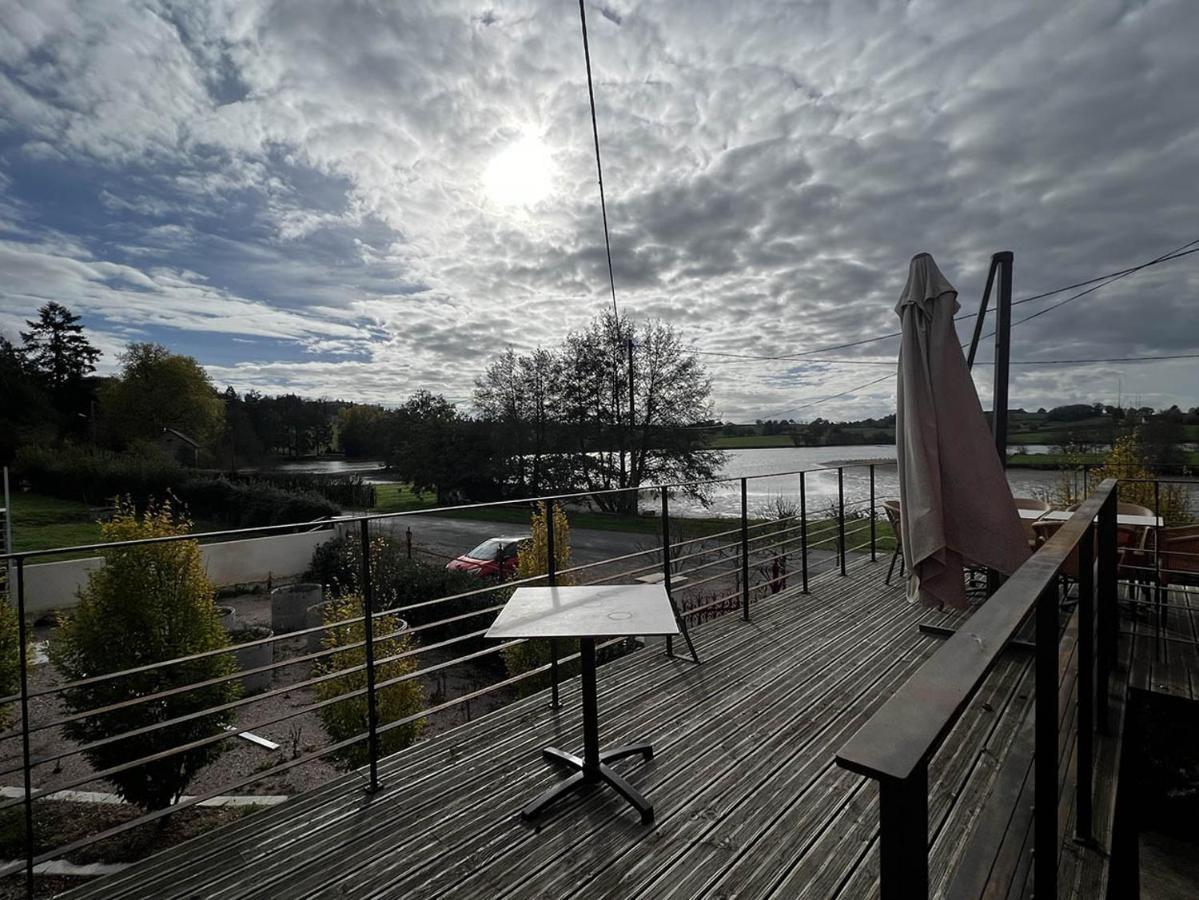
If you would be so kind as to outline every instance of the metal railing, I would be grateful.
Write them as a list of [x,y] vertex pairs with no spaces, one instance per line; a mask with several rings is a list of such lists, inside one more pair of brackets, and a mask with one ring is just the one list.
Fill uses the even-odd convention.
[[[19,727],[0,735],[0,748],[19,740],[20,752],[0,761],[0,779],[22,778],[22,796],[0,799],[0,811],[24,807],[24,858],[0,868],[0,877],[24,871],[27,891],[32,897],[36,866],[285,772],[364,745],[367,762],[361,769],[369,793],[381,789],[382,738],[395,730],[464,706],[468,719],[471,702],[549,681],[552,705],[558,705],[563,668],[579,659],[554,643],[549,661],[516,673],[478,668],[526,640],[483,645],[482,637],[513,586],[565,580],[594,585],[657,575],[672,597],[690,649],[686,625],[736,610],[748,622],[755,599],[794,586],[807,593],[821,561],[830,579],[847,574],[849,558],[875,560],[878,540],[875,464],[863,463],[743,477],[574,493],[403,512],[345,516],[325,525],[357,541],[361,614],[243,643],[50,684],[30,685],[25,593],[28,562],[88,551],[107,556],[158,544],[283,534],[314,523],[277,525],[4,554],[0,558],[12,569],[12,598],[19,617],[20,690],[0,702],[20,705]],[[532,577],[510,578],[444,596],[423,598],[381,609],[379,574],[373,570],[372,540],[387,532],[400,538],[396,552],[407,560],[437,554],[412,542],[421,517],[516,507],[529,513],[537,502],[563,508],[571,519],[597,492],[658,498],[656,516],[638,516],[654,545],[558,569],[552,544],[554,528],[547,528],[549,571]],[[34,806],[59,794],[158,762],[363,697],[368,707],[363,731],[299,753],[250,774],[230,777],[215,787],[54,847],[38,847]],[[110,734],[73,743],[62,736],[51,748],[35,754],[31,739],[54,740],[58,728],[172,700],[251,677],[268,676],[268,688]],[[94,708],[57,708],[69,692],[186,670],[186,666],[254,647],[271,647],[270,663],[166,686],[147,693],[135,690]],[[97,771],[87,764],[82,772],[36,787],[35,775],[70,758],[125,742],[216,719],[230,723]],[[684,518],[671,512],[672,495],[727,484],[740,491],[739,516],[728,518],[728,528],[708,519],[697,537],[671,533]],[[420,709],[385,722],[381,719],[379,698],[390,688],[413,681],[424,683],[465,666],[477,680],[456,696],[433,697]],[[769,516],[750,510],[748,489],[756,480],[788,478],[797,502],[797,513]],[[809,515],[812,479],[837,474],[833,517]],[[846,469],[868,470],[868,495],[846,497]],[[361,676],[365,682],[323,698],[303,695],[347,676]],[[264,703],[297,695],[303,702],[262,713]],[[297,639],[305,642],[322,638],[321,649],[292,655]],[[349,651],[363,654],[360,664],[333,666]],[[615,651],[631,649],[623,638],[600,645]],[[798,585],[789,561],[799,555]],[[38,721],[31,719],[31,701],[37,701]],[[406,665],[399,675],[387,666],[402,662]],[[395,616],[411,620],[396,629]],[[357,626],[361,639],[345,637]],[[383,642],[404,637],[399,646]]]
[[1095,755],[1094,732],[1108,729],[1108,680],[1115,661],[1117,632],[1117,482],[1106,479],[1061,528],[969,618],[967,626],[953,635],[866,723],[835,756],[840,766],[876,780],[880,789],[880,887],[883,900],[927,896],[929,887],[929,762],[1025,622],[1032,618],[1035,624],[1034,692],[1034,892],[1039,899],[1056,897],[1060,835],[1058,830],[1059,650],[1059,577],[1072,559],[1078,560],[1078,641],[1076,834],[1085,840],[1091,836]]

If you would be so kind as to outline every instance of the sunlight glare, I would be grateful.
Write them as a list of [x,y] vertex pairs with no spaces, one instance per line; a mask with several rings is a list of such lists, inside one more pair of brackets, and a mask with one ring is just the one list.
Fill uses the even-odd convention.
[[488,196],[496,203],[506,206],[526,206],[534,204],[548,196],[552,186],[552,157],[547,147],[536,135],[526,134],[498,154],[487,167],[484,176],[484,185]]

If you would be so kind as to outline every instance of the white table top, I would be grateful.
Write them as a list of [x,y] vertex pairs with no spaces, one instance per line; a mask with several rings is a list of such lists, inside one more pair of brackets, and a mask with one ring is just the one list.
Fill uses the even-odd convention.
[[[664,574],[660,572],[646,574],[648,575],[637,576],[634,580],[641,583],[648,584],[660,584],[664,582]],[[686,582],[690,579],[686,575],[672,574],[671,578],[672,586],[676,586]]]
[[1019,516],[1022,520],[1036,520],[1041,518],[1046,514],[1047,510],[1035,509],[1030,509],[1021,507],[1017,507],[1017,509]]
[[[1117,514],[1117,524],[1138,527],[1152,527],[1164,525],[1163,520],[1159,517],[1138,515]],[[1056,521],[1066,521],[1073,517],[1074,513],[1069,511],[1054,510],[1045,513],[1041,518]]]
[[488,638],[612,637],[647,635],[674,635],[680,633],[664,586],[638,584],[517,588],[486,634]]

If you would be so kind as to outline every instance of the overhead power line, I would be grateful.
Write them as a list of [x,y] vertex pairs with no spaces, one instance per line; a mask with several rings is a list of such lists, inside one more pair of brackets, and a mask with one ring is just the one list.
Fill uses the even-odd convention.
[[584,50],[593,134],[599,191],[608,269],[614,315],[619,316],[615,290],[614,277],[603,179],[601,158],[592,75],[584,0],[579,0],[583,48]]
[[[1112,272],[1080,282],[1013,301],[1014,306],[1057,295],[1081,286],[1095,285],[1012,324],[1017,325],[1071,302],[1119,279],[1151,267],[1199,252],[1199,239],[1195,239],[1170,252],[1137,265]],[[738,359],[751,359],[767,361],[778,361],[804,358],[822,353],[865,345],[899,337],[903,332],[899,331],[867,338],[826,346],[791,354],[764,355],[708,350],[694,350],[695,354]],[[954,317],[956,321],[977,317],[978,313],[967,313]]]
[[[1075,365],[1106,363],[1135,363],[1199,358],[1199,353],[1189,353],[1187,354],[1152,355],[1118,357],[1084,358],[1057,360],[1013,360],[1008,364],[1023,366]],[[871,366],[885,366],[896,367],[897,361],[893,359],[887,360],[869,360],[846,358],[822,358],[818,360],[812,360],[811,364],[829,364]]]

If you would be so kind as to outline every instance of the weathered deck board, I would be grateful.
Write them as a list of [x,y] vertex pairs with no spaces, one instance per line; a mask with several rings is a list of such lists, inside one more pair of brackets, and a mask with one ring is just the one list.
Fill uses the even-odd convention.
[[[359,776],[349,776],[80,888],[78,897],[608,897],[859,897],[877,894],[878,795],[874,783],[836,767],[833,753],[939,645],[915,628],[920,621],[945,622],[947,617],[910,607],[898,587],[884,587],[885,563],[860,563],[844,578],[831,574],[813,580],[811,595],[788,591],[756,603],[751,624],[729,615],[693,631],[704,666],[664,657],[655,646],[600,667],[600,734],[605,746],[645,737],[655,742],[654,761],[621,763],[621,771],[656,804],[657,822],[645,827],[615,793],[602,788],[560,803],[533,829],[516,816],[522,804],[560,776],[541,760],[539,749],[548,744],[581,745],[578,680],[563,686],[561,710],[550,710],[545,694],[528,698],[393,756],[381,766],[384,790],[367,799]],[[930,866],[935,890],[947,884],[961,861],[962,835],[972,828],[1014,748],[1024,750],[1023,724],[1032,705],[1031,656],[1014,652],[997,666],[933,761],[930,776]],[[1065,861],[1075,884],[1090,884],[1080,861]]]

